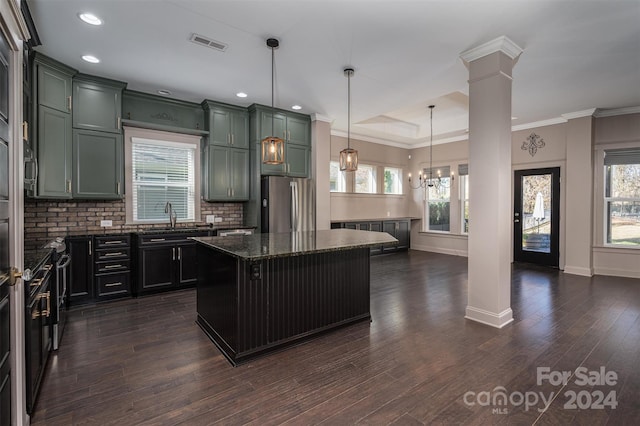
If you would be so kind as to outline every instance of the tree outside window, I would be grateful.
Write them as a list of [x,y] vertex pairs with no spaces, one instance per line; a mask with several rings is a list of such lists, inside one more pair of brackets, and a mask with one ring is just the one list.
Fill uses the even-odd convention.
[[[449,167],[433,168],[433,175],[434,179],[438,176],[442,176],[438,185],[428,187],[426,208],[428,219],[428,230],[433,231],[437,231],[450,232],[450,188],[451,180],[449,171]],[[425,170],[424,176],[429,177],[429,170]]]
[[355,193],[376,193],[375,168],[369,165],[359,164],[358,168],[355,172]]
[[384,194],[402,194],[402,169],[397,168],[384,167]]
[[[606,231],[606,240],[609,245],[640,246],[640,161],[636,164],[605,164],[606,185],[605,190],[605,204],[607,224]],[[637,161],[632,154],[624,158],[619,159],[620,162],[626,162]],[[636,150],[636,155],[640,158],[640,150]],[[610,163],[617,160],[609,160]]]
[[330,165],[330,192],[346,192],[346,184],[345,173],[344,171],[340,171],[339,167],[339,163],[331,160]]

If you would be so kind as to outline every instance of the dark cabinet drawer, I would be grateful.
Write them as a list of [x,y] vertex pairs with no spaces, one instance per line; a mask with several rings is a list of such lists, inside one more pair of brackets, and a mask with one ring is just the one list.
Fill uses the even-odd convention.
[[100,262],[96,262],[95,269],[95,273],[96,275],[100,274],[118,272],[125,271],[129,271],[130,267],[130,260],[126,260],[118,261]]
[[171,244],[189,242],[189,238],[194,237],[208,236],[208,231],[189,231],[191,232],[177,233],[165,233],[142,235],[139,236],[138,243],[140,246],[144,246],[166,244]]
[[95,236],[95,246],[96,250],[101,249],[113,248],[120,247],[128,247],[130,244],[130,235],[120,235],[116,236]]
[[120,248],[108,250],[96,250],[96,261],[101,262],[108,261],[121,260],[123,259],[128,260],[130,256],[130,250],[127,246],[126,248]]
[[96,283],[99,297],[129,294],[130,292],[130,272],[123,272],[125,273],[105,274],[96,277]]

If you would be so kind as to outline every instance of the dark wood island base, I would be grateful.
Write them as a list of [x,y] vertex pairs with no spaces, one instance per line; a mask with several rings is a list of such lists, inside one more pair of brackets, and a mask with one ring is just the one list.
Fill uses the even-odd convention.
[[[318,251],[314,232],[313,243],[303,242],[304,247],[312,246],[316,249],[290,250],[276,254],[266,246],[260,248],[266,255],[243,256],[221,250],[221,243],[241,243],[242,239],[262,240],[261,243],[282,244],[284,234],[259,234],[255,236],[199,238],[197,248],[198,279],[197,284],[197,323],[234,366],[260,355],[290,346],[328,331],[357,322],[370,320],[370,255],[368,246],[363,243],[353,247],[335,247]],[[365,231],[318,231],[378,234]],[[394,241],[387,235],[387,242]]]

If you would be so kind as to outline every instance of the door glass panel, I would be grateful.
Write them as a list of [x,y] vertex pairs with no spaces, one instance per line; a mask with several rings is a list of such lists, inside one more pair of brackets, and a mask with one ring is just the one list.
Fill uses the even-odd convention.
[[522,217],[520,221],[522,229],[522,249],[526,251],[531,251],[545,253],[550,253],[551,249],[551,214],[552,174],[543,174],[541,175],[532,175],[522,176]]

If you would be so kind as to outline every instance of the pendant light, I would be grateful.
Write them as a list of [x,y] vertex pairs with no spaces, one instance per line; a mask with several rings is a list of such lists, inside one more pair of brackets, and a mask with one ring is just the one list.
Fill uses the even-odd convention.
[[[276,165],[283,164],[284,160],[284,140],[276,136],[269,136],[261,140],[262,163],[267,164]],[[274,79],[275,57],[274,50],[279,47],[279,40],[272,38],[266,40],[267,45],[271,50],[272,54],[271,77],[271,107],[272,111],[271,118],[271,134],[274,135],[274,119],[275,115],[274,100]]]
[[356,171],[358,167],[358,151],[350,148],[350,124],[351,120],[350,116],[351,104],[351,91],[350,80],[354,73],[354,68],[344,68],[344,74],[348,80],[348,127],[347,140],[348,144],[346,148],[341,151],[339,161],[341,171]]

